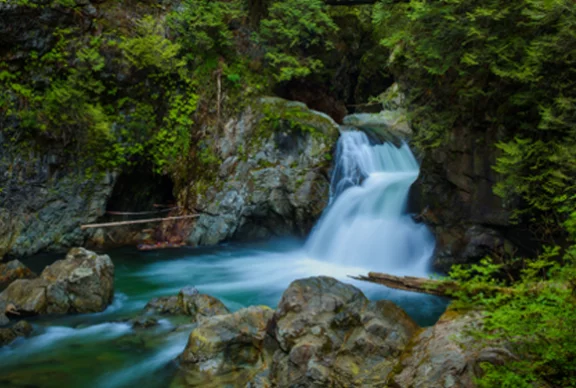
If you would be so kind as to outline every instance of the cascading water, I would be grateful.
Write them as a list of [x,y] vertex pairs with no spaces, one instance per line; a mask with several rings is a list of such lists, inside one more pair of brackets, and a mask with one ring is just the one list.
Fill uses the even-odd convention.
[[218,297],[232,310],[255,304],[264,304],[275,307],[284,291],[293,280],[314,276],[330,276],[359,287],[370,299],[389,299],[400,305],[422,325],[431,325],[445,309],[446,302],[437,297],[401,291],[351,279],[347,275],[358,275],[373,271],[426,276],[427,264],[434,248],[433,238],[424,226],[414,222],[406,212],[406,204],[409,188],[418,175],[418,164],[406,144],[398,148],[390,144],[372,145],[364,133],[356,131],[344,131],[339,142],[331,189],[330,204],[304,247],[300,241],[272,241],[264,244],[236,245],[152,252],[145,253],[128,249],[109,252],[116,266],[115,301],[104,313],[42,318],[34,321],[35,330],[32,338],[20,340],[0,349],[0,386],[10,386],[12,380],[19,386],[61,387],[66,386],[126,387],[131,386],[164,387],[170,384],[173,371],[165,366],[184,349],[190,328],[174,329],[183,322],[163,318],[156,327],[135,331],[129,323],[153,297],[174,295],[184,286],[194,285],[202,292]]
[[434,249],[434,238],[424,225],[416,223],[406,212],[406,207],[409,189],[418,176],[419,166],[407,144],[397,147],[389,143],[373,146],[364,132],[352,130],[343,132],[338,143],[336,163],[332,180],[330,205],[307,242],[306,249],[311,257],[341,265],[352,265],[367,268],[371,270],[405,275],[409,274],[413,275],[426,273],[429,261]]

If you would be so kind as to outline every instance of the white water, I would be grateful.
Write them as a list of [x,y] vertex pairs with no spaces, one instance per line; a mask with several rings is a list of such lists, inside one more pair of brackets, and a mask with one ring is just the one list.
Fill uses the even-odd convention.
[[376,271],[405,275],[423,275],[427,273],[429,260],[433,253],[435,243],[433,237],[424,225],[416,223],[405,211],[410,187],[418,176],[419,166],[408,146],[404,143],[399,149],[392,144],[372,145],[366,135],[359,131],[344,131],[341,136],[338,146],[336,164],[331,185],[332,189],[330,205],[310,237],[306,245],[307,252],[311,257],[338,265],[357,266]]

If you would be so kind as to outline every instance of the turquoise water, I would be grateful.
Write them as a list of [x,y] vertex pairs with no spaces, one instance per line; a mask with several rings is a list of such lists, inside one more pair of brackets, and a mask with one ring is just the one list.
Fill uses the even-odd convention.
[[[218,297],[232,310],[255,304],[264,304],[275,307],[284,291],[293,280],[318,275],[332,276],[358,286],[371,299],[390,299],[405,309],[422,326],[433,324],[444,310],[447,302],[441,298],[398,291],[375,285],[350,280],[347,276],[367,273],[371,269],[340,265],[314,260],[307,257],[299,240],[280,240],[260,244],[240,245],[227,245],[211,248],[165,250],[152,252],[140,252],[134,249],[120,249],[107,252],[115,264],[115,298],[113,304],[103,313],[36,319],[31,321],[35,329],[32,338],[18,340],[9,346],[0,349],[0,387],[159,387],[169,386],[175,367],[173,361],[185,347],[191,327],[169,318],[164,319],[153,329],[132,329],[126,320],[138,314],[149,300],[159,296],[174,295],[184,286],[191,285],[208,294]],[[24,262],[37,272],[60,256],[32,257]]]

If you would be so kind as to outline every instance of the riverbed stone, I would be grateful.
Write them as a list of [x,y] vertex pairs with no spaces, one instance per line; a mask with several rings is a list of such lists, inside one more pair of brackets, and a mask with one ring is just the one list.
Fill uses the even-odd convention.
[[192,332],[185,350],[179,358],[181,371],[178,382],[189,386],[215,387],[224,386],[253,387],[317,387],[384,386],[412,337],[418,332],[419,328],[405,312],[389,301],[370,302],[356,287],[328,277],[313,277],[293,282],[283,295],[276,312],[264,307],[252,307],[229,314],[200,319],[197,326]]
[[69,251],[64,260],[60,260],[47,267],[37,279],[20,279],[13,282],[0,294],[0,305],[4,305],[4,310],[13,315],[35,315],[97,312],[102,311],[111,303],[114,293],[114,266],[109,256],[96,254],[83,248],[74,248]]
[[0,264],[0,291],[5,289],[12,282],[17,279],[31,279],[36,277],[37,275],[33,272],[21,262],[17,260],[14,260],[7,263]]
[[199,293],[196,288],[188,286],[181,289],[177,296],[160,297],[150,300],[143,311],[148,314],[173,315],[184,315],[192,317],[192,323],[203,317],[209,317],[217,315],[227,314],[230,312],[223,303],[216,298],[209,295]]
[[278,386],[379,386],[385,383],[388,376],[394,368],[397,359],[418,329],[417,324],[402,310],[390,301],[370,302],[358,288],[329,277],[314,277],[293,282],[283,295],[275,314],[273,324],[275,337],[281,347],[275,352],[271,370],[271,376]]
[[33,328],[28,322],[24,321],[20,321],[9,328],[0,328],[0,346],[4,346],[9,344],[19,337],[25,337],[29,336],[32,332]]
[[179,358],[182,372],[179,378],[188,386],[216,387],[228,386],[265,386],[266,375],[260,374],[267,369],[267,355],[272,353],[264,351],[267,335],[267,326],[274,313],[268,306],[252,306],[230,314],[202,318],[198,321],[198,325],[191,333],[186,348]]

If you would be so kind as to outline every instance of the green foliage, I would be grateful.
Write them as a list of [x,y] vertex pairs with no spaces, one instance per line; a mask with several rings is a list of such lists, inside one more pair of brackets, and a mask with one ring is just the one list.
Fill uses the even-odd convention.
[[[11,140],[17,142],[33,142],[39,145],[46,143],[72,153],[88,172],[118,169],[124,165],[144,158],[153,161],[158,172],[167,172],[172,164],[189,150],[193,115],[197,104],[197,97],[191,88],[183,60],[178,57],[180,46],[165,38],[164,27],[150,15],[134,21],[133,33],[129,36],[113,30],[94,36],[80,34],[77,28],[58,29],[54,31],[55,43],[51,50],[42,54],[31,52],[18,72],[12,72],[9,63],[0,64],[0,85],[9,92],[1,97],[0,122],[11,123],[5,126]],[[131,78],[129,83],[118,81],[117,73],[126,78]]]
[[418,130],[417,144],[423,149],[437,146],[458,135],[458,128],[465,127],[498,134],[502,153],[495,167],[505,178],[497,184],[496,191],[511,205],[517,197],[525,204],[516,215],[537,223],[543,222],[548,242],[560,230],[551,230],[566,218],[565,211],[576,206],[569,192],[574,189],[576,157],[572,151],[576,145],[576,75],[573,70],[576,64],[576,3],[569,0],[446,0],[434,1],[412,0],[395,4],[390,1],[381,1],[374,13],[374,23],[382,38],[382,44],[391,50],[391,65],[409,89],[414,123]]
[[[548,248],[537,260],[525,262],[525,266],[518,279],[512,279],[511,284],[496,280],[501,274],[502,265],[498,265],[488,259],[468,269],[456,267],[450,276],[458,281],[464,288],[455,294],[455,307],[479,309],[484,311],[483,329],[471,333],[478,336],[479,346],[495,343],[504,343],[517,358],[509,360],[505,365],[493,365],[486,363],[481,366],[485,373],[479,381],[479,386],[488,388],[497,386],[510,387],[533,387],[532,383],[545,382],[553,386],[576,387],[576,317],[576,245],[562,255],[558,248]],[[508,287],[506,292],[485,292],[491,286]]]
[[311,74],[322,68],[323,64],[317,55],[331,48],[329,37],[337,31],[337,27],[327,12],[325,3],[321,0],[276,0],[270,5],[268,17],[261,21],[260,39],[267,47],[266,58],[273,69],[277,71],[274,78],[278,81],[287,81],[294,78],[302,78]]
[[216,55],[227,56],[234,43],[234,33],[230,25],[244,15],[241,0],[184,0],[175,12],[171,13],[169,19],[170,24],[175,30],[187,53],[187,60],[199,63],[207,56]]

